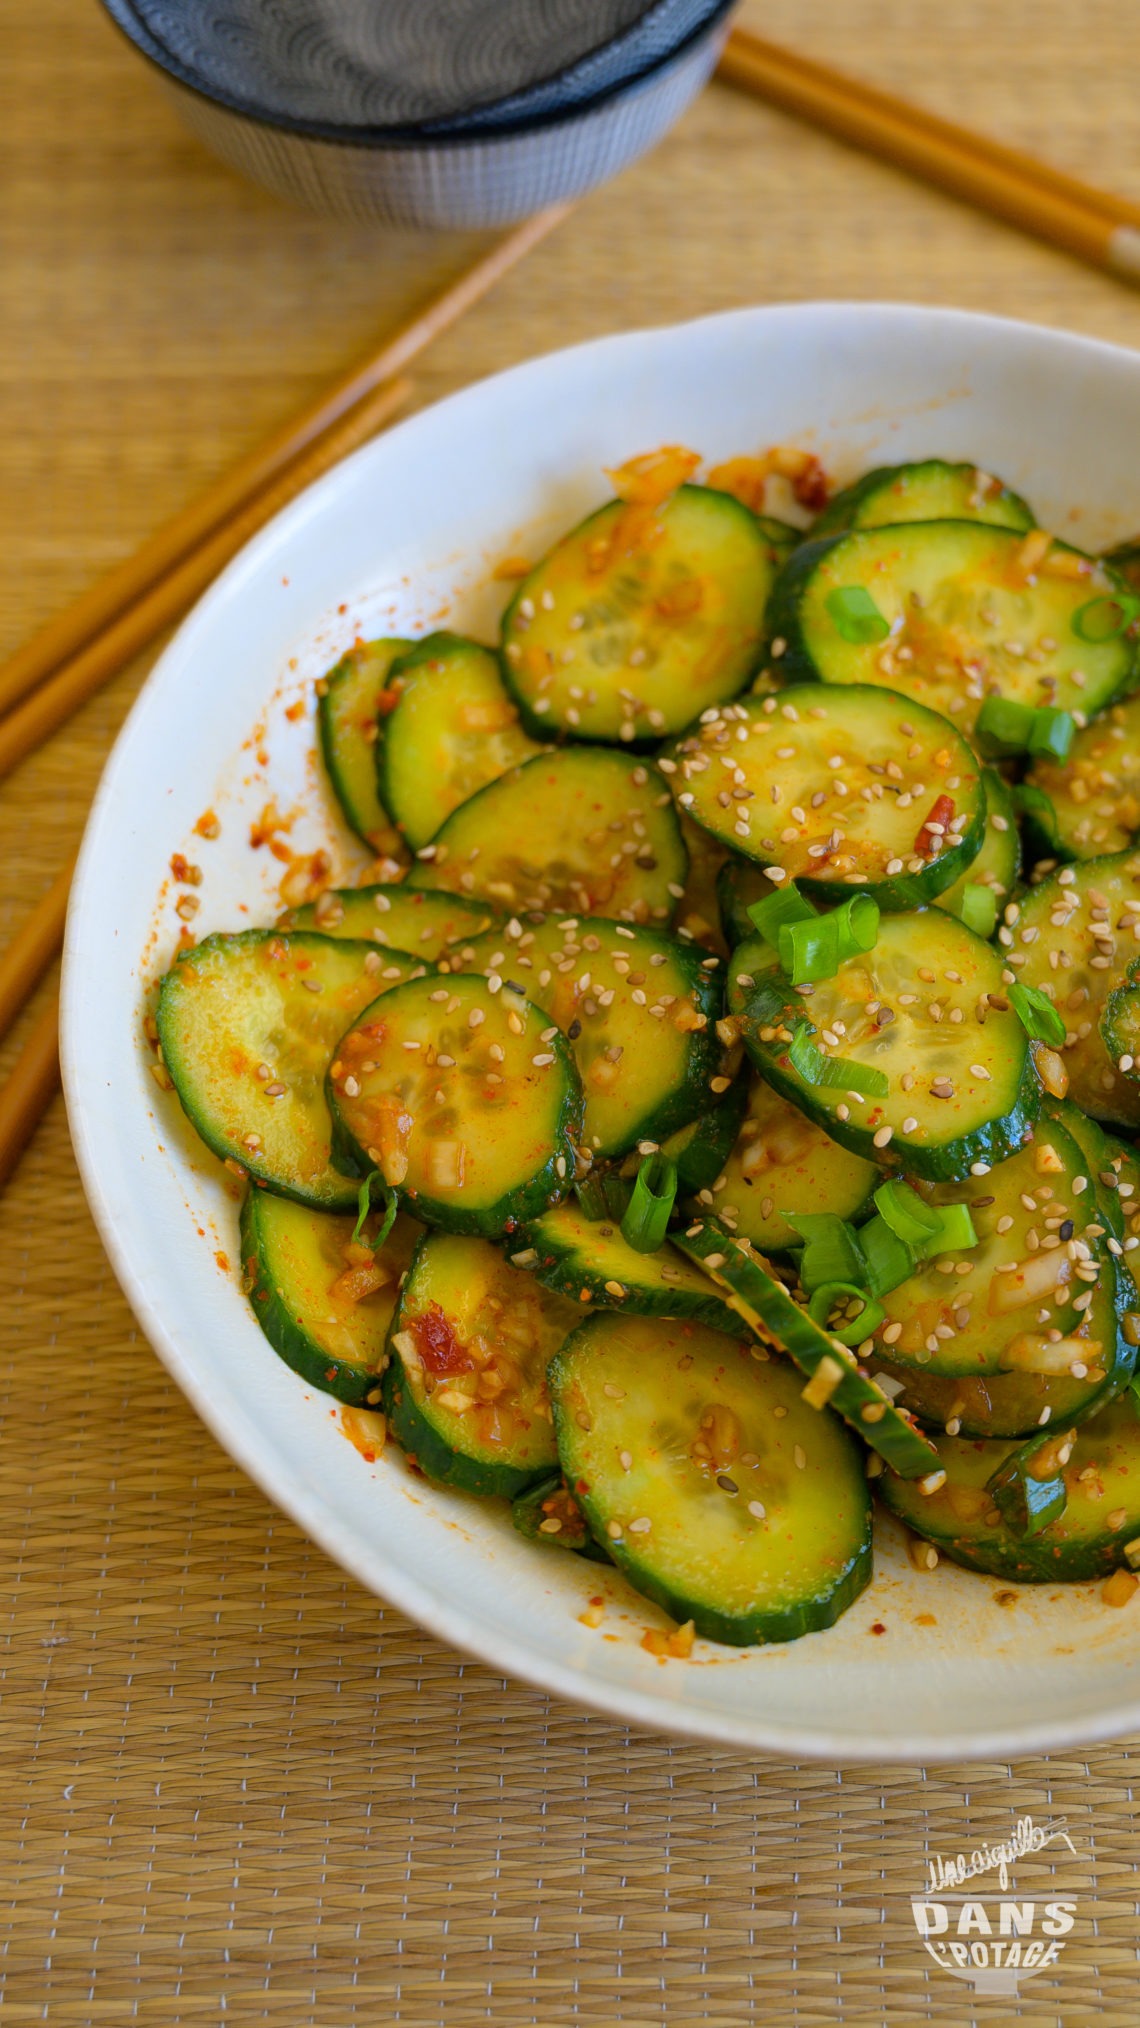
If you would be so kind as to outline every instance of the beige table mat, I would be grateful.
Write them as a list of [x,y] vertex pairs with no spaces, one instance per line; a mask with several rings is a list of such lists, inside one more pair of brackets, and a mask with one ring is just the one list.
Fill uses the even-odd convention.
[[[1138,1996],[1132,1757],[1124,1744],[1003,1766],[833,1771],[630,1734],[466,1663],[358,1589],[267,1504],[200,1426],[139,1336],[89,1223],[57,1104],[0,1208],[3,1538],[9,1642],[3,1679],[0,2019],[17,2023],[455,2024],[700,2023],[1134,2022]],[[0,31],[0,648],[12,644],[471,256],[470,238],[399,238],[294,214],[235,180],[184,135],[157,88],[88,0],[2,0]],[[721,88],[711,90],[655,155],[595,197],[422,367],[422,400],[559,343],[753,301],[825,296],[892,297],[983,307],[1140,343],[1140,297]],[[813,0],[746,8],[756,25],[1140,196],[1140,17],[1118,0]],[[1025,1985],[1021,2002],[976,2000],[921,1953],[907,1904],[925,1857],[1006,1834],[1012,1813],[1065,1817],[1079,1853],[1064,1873],[1079,1919],[1055,1972]],[[105,753],[142,671],[118,681],[0,793],[0,937],[43,888],[77,835]]]

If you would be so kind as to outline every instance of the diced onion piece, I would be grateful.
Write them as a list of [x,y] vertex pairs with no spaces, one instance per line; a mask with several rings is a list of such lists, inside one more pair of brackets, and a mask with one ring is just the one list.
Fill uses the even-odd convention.
[[1072,1267],[1064,1248],[1057,1248],[1032,1255],[1018,1264],[1014,1271],[993,1276],[990,1286],[987,1308],[990,1316],[1000,1316],[1045,1300],[1055,1288],[1071,1281]]
[[1074,1363],[1095,1364],[1102,1350],[1101,1342],[1079,1338],[1064,1338],[1051,1342],[1041,1334],[1027,1333],[1015,1337],[1003,1353],[1001,1363],[1003,1368],[1045,1375],[1061,1375],[1069,1373]]

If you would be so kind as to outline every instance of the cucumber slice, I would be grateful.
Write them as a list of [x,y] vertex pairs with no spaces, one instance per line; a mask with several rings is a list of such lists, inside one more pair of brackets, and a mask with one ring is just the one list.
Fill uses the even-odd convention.
[[[1083,605],[1123,589],[1113,570],[1055,540],[1052,556],[1027,574],[1020,560],[1026,537],[1014,530],[950,519],[866,530],[810,541],[793,553],[776,583],[770,613],[770,629],[787,642],[782,670],[790,683],[817,676],[830,683],[883,685],[949,716],[963,733],[971,733],[982,701],[995,694],[1037,707],[1044,698],[1061,710],[1092,714],[1132,682],[1136,646],[1126,635],[1099,642],[1081,638],[1072,624]],[[845,639],[828,601],[834,593],[857,590],[870,597],[890,634],[871,641]]]
[[932,1542],[952,1560],[972,1569],[1017,1582],[1083,1581],[1106,1575],[1116,1568],[1140,1568],[1140,1422],[1129,1399],[1115,1401],[1080,1430],[1063,1476],[1067,1495],[1064,1512],[1036,1534],[1018,1538],[1002,1519],[987,1485],[1013,1453],[1007,1442],[940,1437],[936,1447],[945,1482],[929,1495],[888,1472],[877,1483],[887,1506],[917,1534]]
[[[704,1111],[701,1117],[667,1138],[661,1145],[661,1154],[675,1164],[679,1191],[687,1192],[710,1188],[720,1175],[731,1155],[748,1105],[749,1074],[737,1075],[724,1099]],[[631,1173],[635,1173],[635,1165],[630,1164]]]
[[713,1188],[702,1193],[720,1220],[764,1252],[780,1252],[801,1243],[785,1213],[831,1213],[851,1221],[868,1209],[871,1197],[882,1176],[876,1166],[836,1143],[819,1125],[753,1073],[748,1086],[747,1110],[738,1138]]
[[524,1539],[541,1547],[550,1547],[577,1552],[589,1560],[610,1564],[612,1560],[591,1536],[580,1506],[567,1487],[559,1471],[528,1488],[513,1500],[511,1508],[512,1525]]
[[729,856],[725,846],[682,815],[681,822],[682,837],[688,856],[688,870],[683,893],[678,902],[676,916],[676,934],[688,938],[720,956],[727,956],[728,945],[722,932],[718,895],[718,878]]
[[766,868],[774,865],[828,902],[844,900],[855,885],[886,909],[915,905],[945,891],[975,859],[985,834],[986,801],[978,764],[965,741],[945,719],[907,699],[870,686],[810,686],[788,688],[777,697],[747,699],[706,715],[673,749],[675,794],[681,807],[722,842]]
[[833,1624],[869,1582],[872,1565],[869,1501],[859,1451],[837,1418],[806,1406],[795,1368],[770,1357],[758,1363],[739,1341],[696,1325],[608,1314],[597,1314],[575,1331],[551,1362],[549,1382],[562,1467],[593,1533],[635,1588],[702,1637],[734,1645],[790,1640]]
[[619,1157],[643,1141],[659,1142],[716,1102],[712,1083],[722,1073],[724,1050],[714,1026],[723,1006],[723,971],[719,961],[662,934],[593,917],[528,917],[466,944],[451,961],[453,969],[478,972],[516,988],[549,1017],[569,1040],[585,1094],[583,1143],[599,1160]]
[[765,607],[776,573],[775,550],[754,515],[732,496],[709,488],[684,485],[657,509],[611,501],[563,537],[520,585],[503,618],[504,669],[529,731],[539,738],[556,727],[580,739],[650,741],[681,729],[699,709],[736,695],[759,664]]
[[[834,978],[816,983],[809,997],[790,989],[771,946],[760,939],[738,946],[730,962],[729,1007],[741,1019],[745,1044],[762,1076],[843,1146],[873,1162],[934,1180],[953,1180],[1003,1160],[1020,1147],[1038,1110],[1041,1093],[1026,1034],[1005,996],[1001,955],[943,910],[883,917],[874,951],[842,965]],[[792,1065],[787,1051],[793,1035],[803,1022],[810,1028],[812,1045],[827,1057],[881,1071],[891,1081],[886,1096],[862,1098],[849,1087],[808,1082]]]
[[1081,860],[1122,852],[1131,846],[1140,827],[1140,698],[1139,694],[1111,706],[1108,711],[1077,732],[1065,762],[1036,760],[1028,771],[1019,793],[1027,823],[1039,851],[1064,860]]
[[429,978],[401,987],[365,1009],[336,1045],[326,1087],[335,1128],[336,1157],[360,1176],[376,1168],[427,1223],[454,1232],[495,1236],[542,1210],[572,1180],[582,1112],[581,1086],[568,1044],[543,1013],[518,993],[493,993],[481,978]]
[[1134,592],[1140,589],[1140,539],[1133,538],[1104,553],[1105,561],[1113,567],[1129,588]]
[[578,1302],[649,1316],[692,1319],[723,1331],[736,1328],[732,1313],[705,1275],[667,1243],[654,1253],[640,1253],[630,1246],[613,1220],[588,1220],[576,1199],[570,1198],[552,1207],[525,1227],[525,1251],[511,1251],[512,1263],[534,1273],[545,1285]]
[[599,914],[627,921],[666,923],[682,891],[688,865],[676,815],[663,778],[652,764],[617,752],[580,748],[536,757],[487,786],[448,818],[434,842],[422,850],[408,882],[414,888],[456,888],[466,896],[483,898],[504,912],[531,909]]
[[1060,1052],[1068,1077],[1068,1097],[1083,1110],[1104,1121],[1140,1126],[1140,1088],[1119,1066],[1102,1036],[1101,1023],[1107,1001],[1140,948],[1140,907],[1140,853],[1121,853],[1063,868],[1022,897],[1018,913],[998,935],[1008,963],[1020,981],[1049,995],[1066,1023],[1067,1039]]
[[390,638],[361,644],[347,652],[318,687],[318,725],[323,760],[333,788],[349,827],[376,851],[390,849],[399,842],[377,790],[375,750],[381,716],[396,702],[396,692],[388,687],[392,665],[414,645],[409,640]]
[[327,890],[316,901],[286,912],[278,920],[279,929],[315,929],[327,936],[370,940],[379,946],[408,952],[433,964],[448,945],[478,936],[493,926],[497,918],[487,906],[444,892],[432,893],[411,889],[402,883]]
[[382,1388],[391,1432],[430,1479],[474,1493],[512,1496],[558,1464],[546,1383],[546,1369],[551,1356],[581,1318],[572,1306],[509,1266],[498,1249],[480,1239],[429,1233],[420,1241],[403,1287],[389,1338],[390,1363]]
[[733,856],[725,863],[717,877],[717,895],[725,941],[730,947],[756,936],[755,926],[748,912],[749,908],[776,890],[757,864]]
[[967,890],[972,886],[988,888],[995,896],[995,922],[1001,915],[1002,907],[1014,889],[1020,870],[1020,842],[1013,794],[1001,776],[991,767],[981,771],[985,802],[985,833],[978,854],[953,885],[936,898],[936,905],[972,925],[967,914]]
[[812,526],[813,538],[851,528],[866,528],[918,521],[968,519],[1025,531],[1036,525],[1029,505],[1001,481],[972,464],[933,459],[875,468],[835,495]]
[[401,1212],[379,1252],[353,1242],[356,1217],[329,1215],[253,1188],[243,1203],[240,1228],[243,1280],[256,1318],[275,1351],[302,1379],[352,1406],[378,1406],[388,1330],[396,1306],[400,1280],[409,1265],[422,1228]]
[[332,1124],[323,1086],[333,1048],[347,1025],[391,985],[422,976],[425,967],[407,954],[311,933],[251,930],[211,936],[180,955],[160,984],[156,1017],[163,1058],[185,1113],[204,1142],[216,1155],[281,1195],[328,1210],[348,1210],[356,1204],[356,1187],[331,1163]]
[[918,1476],[932,1468],[932,1445],[905,1412],[894,1406],[886,1392],[859,1368],[854,1354],[815,1323],[746,1240],[736,1239],[713,1220],[707,1219],[675,1236],[677,1248],[701,1264],[714,1281],[728,1291],[728,1304],[765,1343],[774,1343],[784,1350],[817,1391],[817,1402],[825,1401],[904,1476]]
[[497,656],[487,648],[457,635],[439,631],[424,639],[392,665],[389,682],[399,695],[393,710],[381,721],[375,756],[377,786],[382,803],[413,850],[427,844],[453,811],[487,784],[543,750],[521,729],[516,708],[504,689]]

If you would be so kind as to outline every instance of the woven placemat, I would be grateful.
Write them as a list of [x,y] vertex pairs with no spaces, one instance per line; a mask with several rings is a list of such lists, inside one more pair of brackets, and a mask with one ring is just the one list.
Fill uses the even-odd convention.
[[[4,2023],[305,2024],[700,2024],[1135,2021],[1137,1978],[1132,1758],[1126,1744],[1001,1766],[833,1771],[635,1735],[470,1665],[361,1591],[266,1503],[199,1424],[141,1339],[90,1227],[57,1104],[0,1207],[2,1532],[10,1600],[4,1675],[0,2002]],[[11,644],[472,256],[472,240],[396,238],[293,214],[235,180],[186,137],[149,77],[88,0],[5,0],[1,73],[0,649]],[[422,400],[554,344],[752,301],[812,296],[900,297],[994,309],[1138,343],[1140,297],[724,90],[714,87],[655,156],[591,199],[419,372]],[[1134,85],[1140,30],[1115,0],[960,0],[942,9],[882,0],[764,0],[753,23],[1140,196]],[[927,1859],[1007,1836],[1014,1817],[1065,1821],[1075,1852],[1055,1844],[1056,1892],[1077,1904],[1062,1956],[1015,1999],[980,1999],[923,1953],[910,1911]],[[75,841],[106,750],[142,672],[114,684],[0,794],[0,937],[6,936]]]

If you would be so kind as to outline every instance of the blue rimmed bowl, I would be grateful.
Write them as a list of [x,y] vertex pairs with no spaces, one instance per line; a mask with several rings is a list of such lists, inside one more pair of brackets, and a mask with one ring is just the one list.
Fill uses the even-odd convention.
[[383,5],[322,0],[102,0],[113,20],[157,70],[188,126],[226,164],[283,197],[332,214],[403,227],[481,228],[506,225],[549,205],[575,197],[620,171],[659,140],[701,88],[716,63],[733,0],[468,0],[389,0]]

